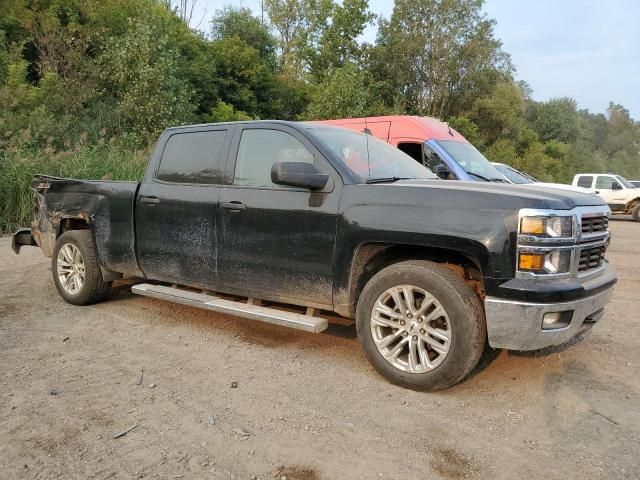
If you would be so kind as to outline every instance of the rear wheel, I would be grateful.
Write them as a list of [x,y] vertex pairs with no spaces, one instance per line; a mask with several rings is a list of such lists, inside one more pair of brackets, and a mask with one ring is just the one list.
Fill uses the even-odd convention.
[[632,216],[634,221],[639,222],[640,222],[640,203],[637,203],[631,210]]
[[109,295],[111,288],[111,282],[105,282],[98,264],[90,232],[89,230],[74,230],[63,233],[58,239],[54,248],[52,258],[52,271],[55,285],[60,295],[69,303],[76,305],[84,305],[93,303],[103,300]]
[[444,389],[457,383],[473,370],[481,357],[486,341],[486,326],[482,306],[475,292],[453,271],[439,264],[425,261],[409,261],[395,264],[376,274],[366,285],[359,299],[356,315],[357,331],[367,357],[377,371],[394,384],[417,390],[430,391]]

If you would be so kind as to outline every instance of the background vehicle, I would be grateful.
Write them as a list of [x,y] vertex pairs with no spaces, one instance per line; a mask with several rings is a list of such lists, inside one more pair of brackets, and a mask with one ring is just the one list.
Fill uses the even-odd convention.
[[639,188],[640,188],[640,181],[638,180],[632,180],[634,181],[629,181],[629,183],[631,183],[634,187]]
[[367,358],[382,375],[398,385],[421,390],[443,389],[463,379],[477,364],[487,342],[495,348],[530,350],[563,343],[598,322],[617,282],[615,273],[604,257],[609,239],[607,206],[594,195],[485,183],[444,182],[404,153],[368,135],[329,126],[267,121],[201,125],[167,129],[159,138],[142,182],[85,181],[38,176],[33,181],[38,207],[32,227],[14,234],[13,249],[36,244],[52,259],[53,280],[61,296],[69,303],[83,305],[107,298],[112,281],[126,275],[147,280],[131,289],[135,293],[313,332],[326,330],[329,316],[353,318]]
[[640,222],[640,189],[620,175],[608,174],[577,174],[573,180],[573,185],[579,186],[587,189],[599,195],[608,205],[614,214],[631,214],[636,222]]
[[483,155],[460,134],[447,124],[434,118],[413,116],[383,116],[373,117],[318,121],[312,123],[338,126],[361,132],[365,132],[396,147],[428,168],[442,179],[506,183],[505,179]]
[[500,163],[492,162],[492,164],[504,177],[509,183],[541,187],[554,188],[588,194],[593,193],[589,190],[584,188],[566,184],[541,182],[530,175],[520,171],[508,165]]

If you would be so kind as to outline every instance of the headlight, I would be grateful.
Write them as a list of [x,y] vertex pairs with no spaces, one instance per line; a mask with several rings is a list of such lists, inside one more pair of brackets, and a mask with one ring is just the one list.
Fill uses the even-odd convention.
[[566,273],[570,271],[571,261],[571,250],[561,249],[563,250],[554,250],[546,252],[519,252],[518,267],[520,271],[529,272],[539,274],[555,274]]
[[551,238],[564,237],[573,237],[573,216],[526,216],[521,218],[520,223],[520,233],[524,235],[531,235],[539,237],[547,237]]

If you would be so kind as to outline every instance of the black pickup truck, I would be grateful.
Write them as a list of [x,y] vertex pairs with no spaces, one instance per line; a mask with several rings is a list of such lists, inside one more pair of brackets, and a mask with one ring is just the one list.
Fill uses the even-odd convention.
[[142,182],[86,181],[37,176],[33,183],[37,208],[33,225],[14,234],[13,248],[37,244],[52,261],[53,280],[62,298],[80,306],[107,298],[112,282],[124,276],[141,278],[131,289],[135,293],[314,332],[325,330],[333,317],[353,318],[365,353],[375,368],[391,382],[416,390],[438,390],[456,384],[475,368],[486,346],[529,351],[563,343],[599,321],[617,278],[604,256],[609,240],[608,207],[596,196],[549,189],[481,183],[441,181],[406,154],[368,135],[330,126],[274,121],[256,121],[168,128],[160,137]]

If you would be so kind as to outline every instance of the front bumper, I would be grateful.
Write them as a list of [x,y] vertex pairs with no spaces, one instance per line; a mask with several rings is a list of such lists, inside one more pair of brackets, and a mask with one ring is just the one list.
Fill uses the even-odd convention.
[[[535,350],[564,343],[585,329],[592,325],[602,317],[604,307],[612,298],[614,281],[604,289],[598,289],[598,293],[567,302],[539,303],[492,297],[485,297],[485,311],[489,344],[494,348],[500,348],[514,350]],[[546,330],[542,329],[543,316],[547,313],[572,311],[570,323],[565,328]]]

